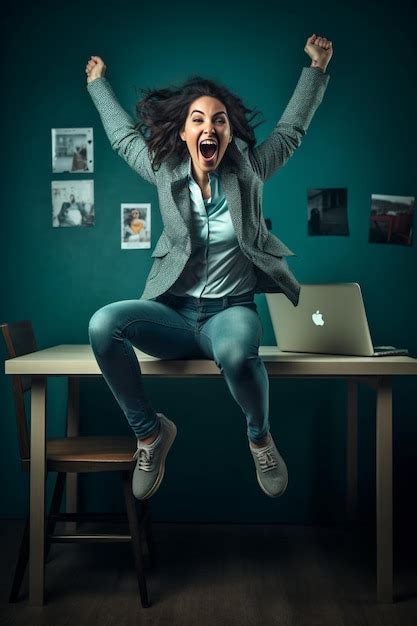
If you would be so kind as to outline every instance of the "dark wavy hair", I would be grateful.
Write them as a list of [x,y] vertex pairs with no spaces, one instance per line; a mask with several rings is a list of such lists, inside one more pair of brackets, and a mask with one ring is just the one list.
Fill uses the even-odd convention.
[[181,85],[160,89],[140,89],[144,96],[136,105],[136,113],[139,120],[135,127],[143,136],[147,144],[153,170],[158,170],[161,164],[174,155],[181,161],[187,157],[188,152],[186,144],[179,135],[181,129],[184,125],[188,114],[190,103],[202,96],[212,96],[221,101],[226,107],[232,131],[233,136],[241,139],[247,143],[250,149],[254,148],[256,141],[254,129],[265,120],[252,124],[254,118],[261,113],[255,109],[249,109],[245,106],[240,98],[223,85],[209,79],[200,76],[194,75]]

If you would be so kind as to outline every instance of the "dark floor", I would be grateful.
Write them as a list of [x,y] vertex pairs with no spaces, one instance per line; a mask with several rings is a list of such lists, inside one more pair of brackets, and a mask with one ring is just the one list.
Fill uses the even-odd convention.
[[137,625],[154,626],[343,626],[417,626],[416,544],[413,533],[395,531],[395,604],[377,605],[375,593],[375,553],[373,528],[266,525],[238,525],[154,524],[154,534],[159,554],[158,569],[147,574],[151,608],[141,609],[129,544],[97,545],[54,544],[46,569],[47,594],[45,607],[33,608],[28,606],[26,578],[20,601],[14,605],[7,605],[9,584],[22,526],[22,521],[4,520],[0,522],[0,626],[36,626],[111,626]]

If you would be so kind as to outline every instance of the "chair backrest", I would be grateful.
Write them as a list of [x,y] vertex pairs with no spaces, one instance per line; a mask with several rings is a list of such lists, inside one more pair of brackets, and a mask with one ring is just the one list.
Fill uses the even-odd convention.
[[[13,323],[6,323],[0,325],[9,358],[25,355],[37,351],[37,346],[31,321],[26,320]],[[13,390],[16,412],[16,420],[21,460],[25,460],[30,458],[30,450],[25,407],[24,400],[24,394],[31,389],[31,375],[12,375],[12,380]]]

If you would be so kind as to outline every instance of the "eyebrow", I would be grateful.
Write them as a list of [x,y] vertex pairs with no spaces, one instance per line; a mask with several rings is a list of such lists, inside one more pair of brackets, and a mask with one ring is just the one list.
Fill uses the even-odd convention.
[[[223,114],[227,116],[226,112],[224,111],[220,111],[216,113],[213,116],[213,117],[220,114]],[[203,112],[199,110],[193,110],[191,114],[191,115],[195,112],[200,113],[204,115],[204,112]]]

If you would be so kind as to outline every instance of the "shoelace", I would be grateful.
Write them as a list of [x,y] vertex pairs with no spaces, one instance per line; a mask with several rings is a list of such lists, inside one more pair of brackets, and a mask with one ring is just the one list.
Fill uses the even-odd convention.
[[270,446],[263,450],[258,450],[252,448],[256,455],[262,472],[266,472],[272,470],[278,466],[278,459],[274,453],[273,448],[274,447]]
[[132,457],[139,460],[137,465],[138,469],[146,471],[152,471],[152,462],[155,449],[142,448],[138,448]]

